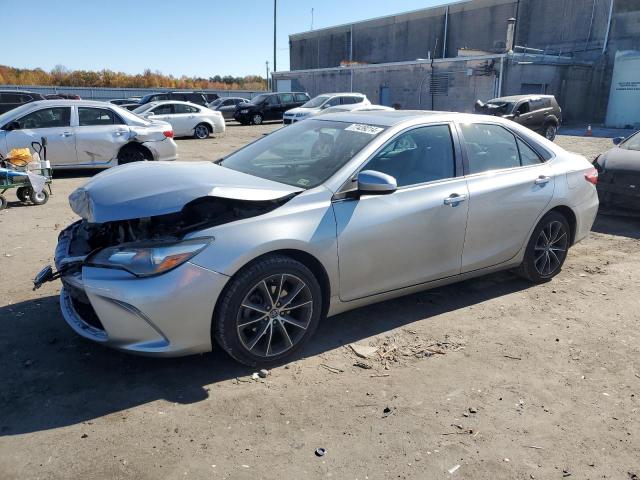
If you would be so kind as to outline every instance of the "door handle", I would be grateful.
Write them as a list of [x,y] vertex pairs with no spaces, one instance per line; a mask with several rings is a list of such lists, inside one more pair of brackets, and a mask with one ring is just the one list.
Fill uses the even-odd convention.
[[117,130],[116,132],[115,130],[115,135],[118,136],[120,136],[128,132],[126,131],[128,130]]
[[538,185],[543,185],[547,184],[550,180],[550,177],[548,176],[541,175],[535,180],[535,184]]
[[468,196],[465,194],[461,194],[453,193],[448,197],[444,199],[444,204],[446,205],[457,206],[457,204],[467,200]]
[[196,117],[193,115],[191,115],[187,118],[191,118],[189,119],[194,118]]
[[73,133],[71,132],[64,132],[60,135],[63,137],[69,137],[73,135]]

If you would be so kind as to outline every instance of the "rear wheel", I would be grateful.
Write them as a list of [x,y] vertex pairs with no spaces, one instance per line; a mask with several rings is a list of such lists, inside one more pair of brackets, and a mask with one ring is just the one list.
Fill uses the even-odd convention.
[[301,263],[286,256],[274,255],[262,259],[240,271],[230,282],[221,296],[214,316],[213,335],[218,344],[237,361],[250,366],[270,366],[280,363],[298,351],[311,336],[319,324],[322,308],[321,289],[317,280],[309,269]]
[[149,160],[153,160],[153,158],[149,151],[144,148],[134,144],[124,146],[119,152],[117,157],[119,166],[120,165],[140,161]]
[[202,123],[197,125],[194,129],[194,137],[198,139],[205,139],[209,137],[210,132],[209,128],[206,124]]
[[37,193],[31,189],[30,194],[29,192],[29,197],[31,201],[34,205],[42,205],[46,204],[49,198],[49,194],[44,188],[41,192]]
[[544,129],[544,135],[548,140],[553,141],[555,138],[557,133],[557,129],[556,125],[552,124],[547,124]]
[[16,192],[16,195],[19,200],[24,203],[28,201],[29,199],[29,187],[19,187]]
[[570,243],[570,227],[565,217],[557,212],[551,212],[544,216],[534,230],[526,249],[525,256],[519,270],[520,275],[535,283],[542,283],[549,280],[559,273],[566,258]]

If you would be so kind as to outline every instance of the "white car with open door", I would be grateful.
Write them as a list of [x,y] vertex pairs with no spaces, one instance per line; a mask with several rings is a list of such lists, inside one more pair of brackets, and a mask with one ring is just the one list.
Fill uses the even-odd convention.
[[77,100],[44,100],[28,103],[16,108],[0,116],[0,154],[6,157],[13,148],[31,148],[32,142],[39,141],[44,136],[47,140],[47,157],[53,168],[103,168],[140,160],[174,160],[178,157],[176,144],[173,140],[173,130],[167,122],[149,121],[115,105],[105,102]]
[[225,132],[226,126],[222,113],[202,106],[187,102],[179,101],[160,101],[147,103],[133,110],[134,113],[146,119],[160,120],[170,123],[173,127],[174,133],[176,137],[192,136],[199,139],[204,139],[208,138],[210,134],[221,133]]

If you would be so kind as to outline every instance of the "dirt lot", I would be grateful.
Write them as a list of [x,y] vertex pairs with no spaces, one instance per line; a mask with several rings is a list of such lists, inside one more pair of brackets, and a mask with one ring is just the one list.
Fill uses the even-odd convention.
[[[58,231],[75,219],[65,197],[89,176],[75,172],[55,179],[55,194],[45,207],[22,207],[16,204],[0,214],[3,241],[0,256],[0,479],[180,478],[295,479],[330,477],[338,479],[428,479],[432,478],[513,479],[595,478],[636,479],[640,472],[640,221],[599,216],[590,238],[573,248],[563,272],[547,285],[532,286],[510,274],[501,273],[357,310],[325,321],[300,358],[272,371],[265,380],[251,381],[252,371],[233,363],[222,351],[183,359],[149,359],[122,354],[82,340],[67,327],[58,310],[59,283],[51,283],[33,293],[30,280],[42,265],[51,262]],[[226,136],[205,141],[178,140],[182,159],[215,159],[278,125],[258,127],[229,126]],[[609,139],[559,137],[558,144],[592,157],[610,146]],[[372,360],[357,358],[348,346],[354,342],[380,347]],[[323,458],[313,454],[317,447],[327,448]]]

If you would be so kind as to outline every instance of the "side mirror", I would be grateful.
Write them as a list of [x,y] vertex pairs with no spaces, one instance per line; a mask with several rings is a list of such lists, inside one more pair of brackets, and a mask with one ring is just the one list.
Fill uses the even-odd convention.
[[395,178],[387,174],[378,171],[370,170],[366,170],[358,173],[357,178],[357,188],[359,193],[376,195],[394,193],[397,189],[397,182]]
[[149,112],[144,113],[145,118],[146,117],[155,116],[155,113],[151,111]]
[[513,117],[516,118],[520,116],[520,112],[516,110],[513,114]]
[[16,121],[11,121],[3,127],[3,130],[7,131],[18,130],[20,129],[20,124]]
[[625,137],[616,137],[612,139],[612,143],[615,145],[619,145],[621,143],[625,140]]

